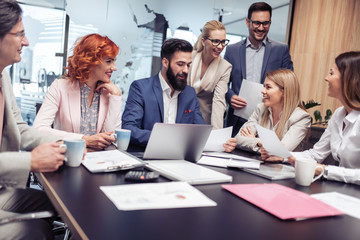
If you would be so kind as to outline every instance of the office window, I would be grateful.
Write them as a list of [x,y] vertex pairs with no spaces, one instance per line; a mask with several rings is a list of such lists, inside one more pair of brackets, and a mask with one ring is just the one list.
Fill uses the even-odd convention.
[[65,10],[39,6],[34,6],[20,3],[23,10],[23,21],[25,28],[26,35],[31,46],[23,47],[22,54],[22,58],[21,62],[15,64],[10,67],[9,72],[12,78],[14,92],[21,110],[23,119],[31,125],[34,119],[36,111],[36,104],[42,102],[48,88],[54,79],[62,74],[62,57],[56,57],[56,53],[61,53],[63,48],[64,22],[65,14]]

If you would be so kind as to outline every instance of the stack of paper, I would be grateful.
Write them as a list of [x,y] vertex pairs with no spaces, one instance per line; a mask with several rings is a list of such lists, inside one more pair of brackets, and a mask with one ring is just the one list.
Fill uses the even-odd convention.
[[259,169],[260,167],[260,161],[257,162],[253,161],[249,161],[243,160],[245,161],[237,160],[222,158],[212,157],[206,156],[202,156],[198,162],[197,163],[199,164],[211,166],[221,167],[225,168],[229,167],[240,168],[244,168]]
[[261,161],[254,159],[240,156],[232,154],[221,152],[212,152],[210,153],[203,153],[203,155],[197,163],[199,164],[213,166],[227,168],[227,167],[242,168],[259,169]]
[[339,215],[344,214],[337,209],[321,201],[314,198],[307,194],[278,184],[271,183],[269,184],[244,184],[222,185],[223,188],[270,213],[281,219],[293,219],[300,220],[312,218]]

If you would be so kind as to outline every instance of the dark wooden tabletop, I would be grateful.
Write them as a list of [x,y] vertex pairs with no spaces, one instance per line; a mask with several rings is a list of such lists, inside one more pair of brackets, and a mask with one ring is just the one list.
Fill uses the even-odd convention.
[[[250,239],[290,239],[294,240],[313,239],[332,239],[337,240],[360,239],[360,220],[346,215],[305,220],[301,221],[283,221],[221,188],[221,184],[213,184],[196,186],[201,192],[217,203],[217,207],[208,207],[152,210],[120,211],[114,205],[99,188],[99,186],[126,184],[134,184],[124,180],[125,170],[112,173],[102,173],[92,174],[83,167],[74,168],[64,167],[54,173],[37,174],[51,200],[69,227],[76,239],[96,239],[153,240],[158,239],[187,240]],[[272,181],[235,169],[229,169],[210,167],[212,169],[231,175],[235,184],[252,183],[267,183],[274,182],[310,194],[335,191],[360,198],[360,186],[324,180],[317,181],[309,187],[302,187],[296,184],[294,179],[276,181]],[[250,156],[245,152],[237,151],[241,155]],[[169,181],[161,177],[158,181],[162,182]]]

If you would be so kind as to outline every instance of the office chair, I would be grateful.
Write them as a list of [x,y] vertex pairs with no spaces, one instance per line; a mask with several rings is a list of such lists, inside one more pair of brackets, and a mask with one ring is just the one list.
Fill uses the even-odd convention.
[[[55,236],[59,235],[64,234],[64,236],[63,240],[68,240],[70,236],[70,231],[64,222],[62,222],[61,218],[59,215],[53,223],[53,228],[52,230]],[[28,181],[27,186],[28,187],[37,189],[43,191],[44,189],[40,182],[38,180],[36,176],[33,172],[30,172]],[[0,220],[0,226],[1,224],[1,218]]]

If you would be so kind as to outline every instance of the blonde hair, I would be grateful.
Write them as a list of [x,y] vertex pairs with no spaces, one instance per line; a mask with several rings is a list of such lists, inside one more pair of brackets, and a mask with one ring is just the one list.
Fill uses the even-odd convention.
[[[290,70],[286,69],[281,69],[266,73],[266,77],[273,82],[282,90],[283,94],[283,108],[281,116],[279,121],[278,126],[275,131],[276,134],[281,140],[286,122],[290,117],[296,107],[301,107],[304,111],[305,109],[301,103],[300,98],[300,86],[297,78],[294,72]],[[270,111],[267,109],[263,114],[261,124],[261,126],[265,126],[269,119]]]
[[206,39],[209,38],[210,34],[211,31],[216,30],[226,30],[225,26],[219,21],[215,20],[211,20],[206,23],[205,24],[202,30],[202,32],[199,36],[197,41],[194,46],[194,50],[198,51],[196,52],[200,52],[203,50],[202,39]]

